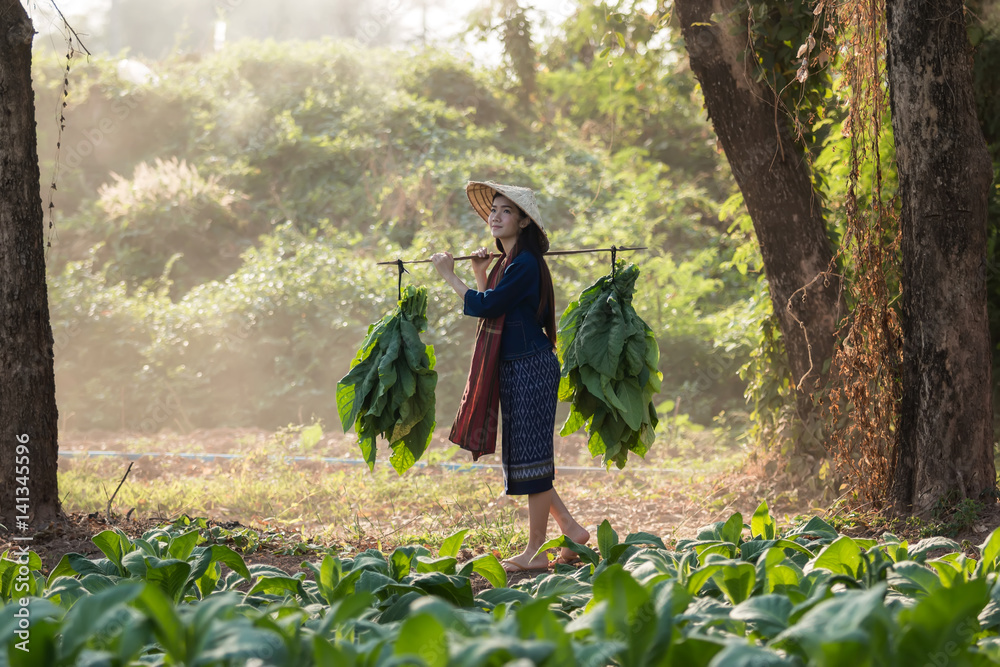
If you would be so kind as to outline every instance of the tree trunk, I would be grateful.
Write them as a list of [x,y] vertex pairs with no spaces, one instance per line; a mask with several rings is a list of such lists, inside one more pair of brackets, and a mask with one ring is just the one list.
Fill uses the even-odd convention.
[[992,166],[976,115],[962,0],[891,0],[887,2],[889,87],[901,199],[903,365],[899,452],[891,496],[898,511],[926,515],[941,501],[949,503],[991,492],[995,485],[992,437],[991,352],[986,303],[987,196],[992,182]]
[[[794,383],[806,378],[798,395],[798,411],[803,418],[814,409],[808,397],[823,382],[823,364],[832,357],[840,306],[839,283],[835,278],[814,280],[828,269],[832,254],[821,210],[812,185],[809,166],[802,151],[790,135],[784,112],[776,108],[775,93],[762,83],[755,82],[750,64],[756,57],[747,51],[746,36],[732,36],[729,22],[716,23],[713,14],[729,17],[734,0],[676,0],[675,4],[693,72],[700,82],[708,112],[742,194],[760,245],[774,310],[778,318]],[[789,313],[788,301],[796,293]]]
[[57,418],[53,358],[53,338],[49,319],[44,260],[44,235],[31,72],[32,25],[19,0],[0,0],[0,523],[16,533],[40,529],[43,523],[61,514],[57,488]]

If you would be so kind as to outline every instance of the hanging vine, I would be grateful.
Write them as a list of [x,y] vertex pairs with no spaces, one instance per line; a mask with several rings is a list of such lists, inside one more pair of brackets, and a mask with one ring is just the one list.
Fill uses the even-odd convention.
[[48,202],[46,210],[47,222],[46,259],[55,234],[54,217],[55,205],[54,201],[59,175],[59,169],[61,162],[61,147],[66,121],[65,113],[68,105],[69,87],[69,79],[73,58],[82,53],[91,55],[74,29],[53,0],[49,0],[57,13],[62,24],[62,31],[66,44],[65,67],[63,74],[63,82],[57,110],[58,118],[58,126],[55,157],[48,188]]
[[[772,90],[777,108],[787,114],[811,167],[835,123],[821,121],[838,120],[850,146],[843,239],[823,279],[844,279],[851,311],[838,332],[839,343],[831,364],[829,391],[823,398],[827,423],[826,445],[841,480],[840,490],[852,491],[856,499],[881,508],[888,493],[897,456],[897,431],[901,385],[900,377],[901,329],[895,303],[900,291],[898,208],[894,195],[883,198],[883,152],[892,146],[885,61],[885,0],[819,0],[813,3],[777,3],[766,0],[750,0],[741,8],[749,46],[757,56],[755,76]],[[818,192],[822,192],[823,173],[811,169]],[[839,81],[832,76],[833,67],[840,71]]]
[[901,391],[900,371],[902,332],[895,304],[900,292],[900,273],[898,207],[894,192],[887,200],[883,195],[883,151],[892,144],[890,128],[886,126],[889,108],[886,72],[884,0],[841,0],[836,11],[847,28],[841,51],[843,55],[841,70],[849,96],[844,132],[850,139],[850,168],[846,201],[847,231],[839,252],[848,255],[852,269],[848,287],[853,310],[840,331],[841,343],[832,361],[841,381],[831,393],[827,411],[831,422],[831,452],[847,487],[853,491],[855,500],[879,509],[885,505],[898,455],[898,426]]

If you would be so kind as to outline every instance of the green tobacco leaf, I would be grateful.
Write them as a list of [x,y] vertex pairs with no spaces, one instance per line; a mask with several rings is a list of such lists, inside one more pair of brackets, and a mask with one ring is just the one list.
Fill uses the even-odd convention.
[[612,413],[623,418],[627,407],[618,394],[614,379],[602,374],[600,377],[601,385],[601,391],[608,401],[610,406],[614,407],[616,412]]
[[390,462],[399,475],[409,469],[426,452],[435,424],[435,393],[437,374],[433,369],[436,361],[432,347],[421,342],[418,333],[426,327],[427,289],[407,286],[397,307],[369,329],[369,333],[348,374],[337,385],[337,408],[345,433],[353,424],[358,437],[358,445],[369,468],[373,470],[377,454],[376,438],[381,437],[388,441],[392,450]]
[[398,390],[395,394],[400,403],[400,405],[410,398],[416,393],[417,377],[411,368],[405,364],[397,364],[396,368],[399,384]]
[[390,462],[397,473],[401,474],[413,466],[426,450],[431,440],[436,422],[434,420],[434,407],[432,403],[422,420],[403,437],[402,441],[392,443],[393,453],[390,458]]
[[456,557],[461,549],[465,536],[468,532],[468,529],[463,529],[446,538],[442,543],[439,553],[440,557]]
[[957,552],[961,551],[961,547],[958,543],[951,539],[940,536],[935,536],[919,540],[921,541],[909,548],[909,558],[914,561],[921,562],[925,560],[932,550],[942,549],[951,552]]
[[889,572],[887,578],[887,583],[895,589],[907,595],[914,597],[921,597],[942,587],[939,574],[931,568],[923,564],[912,561],[903,561],[894,565]]
[[585,425],[586,419],[582,413],[578,411],[577,407],[575,404],[571,406],[569,415],[559,432],[561,436],[567,436],[573,434]]
[[192,565],[192,569],[187,582],[194,582],[203,597],[214,591],[221,575],[221,569],[213,559],[211,548],[202,547],[194,550],[189,560]]
[[994,529],[984,542],[979,547],[981,554],[980,562],[984,565],[984,574],[997,570],[997,560],[1000,555],[1000,527]]
[[[620,654],[622,664],[640,664],[647,647],[654,639],[656,631],[656,616],[653,602],[648,591],[634,580],[619,564],[612,564],[593,580],[593,599],[587,606],[585,613],[578,618],[580,626],[587,624],[588,615],[596,616],[603,622],[600,634],[606,637],[621,636],[624,647]],[[590,623],[591,627],[598,624]]]
[[173,603],[157,585],[147,584],[135,601],[135,605],[151,620],[157,640],[163,648],[165,653],[176,663],[183,663],[186,659],[184,627],[178,616]]
[[600,561],[600,557],[595,551],[584,545],[577,544],[565,535],[562,535],[547,542],[541,546],[533,557],[536,557],[543,552],[553,548],[567,548],[580,556],[583,561],[594,566],[598,565]]
[[958,581],[951,587],[942,587],[929,594],[914,606],[900,611],[897,619],[900,629],[894,652],[901,664],[915,664],[928,661],[930,656],[948,656],[948,661],[957,664],[969,664],[970,649],[975,643],[975,636],[979,629],[977,617],[989,599],[989,587],[984,577],[967,582]]
[[117,566],[120,576],[127,576],[122,560],[125,554],[132,549],[131,542],[115,531],[106,530],[93,537],[91,541],[104,553],[107,558]]
[[66,655],[73,655],[92,637],[108,633],[121,626],[119,613],[124,605],[139,596],[144,586],[139,582],[121,582],[120,584],[93,595],[87,595],[77,601],[64,618],[61,632],[63,640],[62,652]]
[[646,415],[645,403],[642,391],[634,378],[626,378],[613,387],[622,406],[621,415],[629,429],[635,432],[639,430]]
[[608,560],[613,549],[618,543],[618,535],[611,527],[609,522],[606,518],[598,528],[597,534],[599,551],[604,559]]
[[143,557],[145,570],[141,576],[147,581],[156,585],[172,600],[179,601],[188,581],[192,568],[190,563],[175,559],[161,559],[151,557]]
[[626,374],[637,378],[644,369],[646,365],[646,336],[644,331],[640,331],[630,335],[625,342],[624,349],[624,354],[625,370]]
[[389,557],[388,561],[390,576],[397,581],[400,581],[411,572],[413,562],[416,557],[416,550],[412,547],[397,547]]
[[291,577],[283,576],[264,576],[259,578],[252,588],[247,593],[248,596],[258,593],[274,595],[302,595],[303,593],[301,580]]
[[[818,664],[884,664],[871,659],[869,641],[873,632],[883,632],[888,614],[883,604],[886,589],[884,585],[879,584],[867,591],[849,591],[818,603],[802,616],[799,621],[778,635],[770,645],[780,648],[786,645],[801,647],[808,658]],[[831,651],[836,651],[841,660],[849,659],[857,662],[828,662]]]
[[709,541],[699,541],[690,545],[698,556],[700,561],[705,563],[708,556],[714,554],[718,554],[728,558],[734,558],[738,549],[734,543],[720,540],[713,540]]
[[[103,572],[98,566],[88,559],[80,554],[75,553],[63,554],[63,556],[50,574],[47,580],[47,585],[50,585],[57,577],[62,576],[84,575],[92,573],[102,574]],[[5,567],[4,563],[12,563],[12,561],[0,561],[0,568]]]
[[707,665],[724,649],[725,644],[723,639],[709,636],[690,636],[682,638],[671,646],[672,665]]
[[766,571],[766,583],[764,589],[765,593],[771,593],[777,591],[787,592],[798,587],[802,578],[801,573],[792,567],[787,565],[776,565]]
[[408,320],[404,318],[400,320],[400,330],[402,339],[404,355],[408,368],[413,371],[421,371],[427,367],[424,365],[426,345],[420,340],[419,334],[415,326]]
[[367,393],[364,389],[366,385],[370,389],[377,377],[377,364],[374,357],[369,357],[355,367],[337,384],[336,399],[339,417],[344,431],[347,432],[355,423]]
[[[571,379],[569,375],[561,377],[558,390],[558,400],[564,402],[569,402],[573,403],[572,410],[576,411],[577,407],[573,401],[576,391],[576,386],[578,383],[575,379]],[[572,432],[578,429],[583,423],[582,419],[580,424],[573,428]],[[574,368],[570,375],[578,375],[578,371]]]
[[638,317],[631,305],[638,268],[631,264],[623,267],[613,282],[609,276],[603,277],[582,293],[579,299],[569,305],[560,320],[558,351],[562,366],[558,399],[572,403],[570,416],[559,432],[568,436],[586,423],[589,435],[588,448],[592,456],[603,455],[603,465],[624,468],[630,452],[643,457],[655,440],[654,428],[658,422],[652,400],[653,394],[659,391],[662,377],[657,367],[659,352],[652,330]]
[[580,367],[580,379],[588,392],[604,404],[606,410],[610,410],[612,406],[604,395],[603,382],[603,376],[597,371],[588,365]]
[[788,627],[793,604],[785,595],[775,595],[771,594],[752,597],[735,606],[729,617],[751,624],[764,637],[773,637]]
[[842,574],[854,578],[859,578],[862,562],[860,549],[853,539],[847,536],[841,536],[821,550],[814,560],[807,566],[807,571],[814,569],[824,569],[836,574]]
[[650,545],[666,551],[666,547],[661,538],[649,533],[641,532],[629,534],[624,541],[616,545],[611,548],[609,560],[612,562],[618,562],[626,551],[632,547]]
[[469,578],[438,572],[413,574],[408,583],[412,586],[428,593],[442,598],[459,607],[469,607],[473,605],[473,596]]
[[712,667],[791,667],[799,664],[798,662],[783,656],[769,649],[742,643],[733,643],[714,656],[707,666]]
[[788,533],[786,537],[790,538],[798,536],[808,536],[825,539],[835,540],[839,535],[835,529],[827,523],[818,517],[811,517],[807,523],[797,527]]
[[340,561],[327,553],[324,558],[318,570],[316,581],[321,594],[328,603],[333,603],[333,592],[342,575],[342,571]]
[[661,538],[646,532],[638,532],[636,533],[630,533],[626,538],[622,544],[627,545],[651,545],[661,549],[666,550],[666,547]]
[[776,533],[776,525],[773,519],[770,515],[767,501],[763,500],[754,512],[751,522],[751,536],[754,537],[760,536],[767,540],[775,539]]
[[167,551],[171,557],[181,560],[187,560],[201,539],[198,528],[171,539],[168,544]]
[[432,558],[425,556],[419,556],[415,559],[417,564],[417,572],[425,573],[426,572],[442,572],[448,574],[454,574],[456,569],[457,559],[452,556],[436,558]]
[[812,558],[814,554],[807,548],[797,543],[787,539],[781,538],[774,541],[774,546],[784,549],[791,549],[797,551],[810,558]]
[[398,656],[414,656],[424,665],[428,667],[445,667],[448,663],[448,644],[444,627],[432,616],[428,614],[418,614],[408,618],[401,627],[395,643],[394,654]]
[[376,449],[375,434],[373,433],[359,431],[359,446],[363,458],[366,462],[370,470],[373,470],[376,458]]
[[723,525],[721,529],[721,540],[729,542],[735,545],[739,545],[742,540],[742,534],[744,527],[742,514],[738,512],[732,515]]
[[581,364],[587,364],[603,375],[612,378],[616,376],[624,343],[624,323],[620,305],[615,297],[610,295],[601,301],[597,301],[577,333],[579,348],[578,357]]
[[481,600],[492,606],[496,606],[501,604],[522,603],[528,603],[533,601],[534,599],[529,593],[515,589],[499,587],[482,591],[477,596],[476,600]]
[[214,562],[222,563],[241,576],[248,581],[251,579],[251,575],[242,556],[229,547],[224,545],[211,545],[211,557]]
[[756,568],[750,563],[741,562],[723,565],[712,575],[712,579],[732,604],[737,605],[750,597],[756,582]]
[[696,596],[702,588],[722,567],[722,565],[716,564],[708,564],[692,572],[686,583],[686,589],[691,595]]
[[474,558],[466,563],[463,567],[461,572],[462,576],[468,576],[468,573],[474,572],[484,577],[494,588],[499,589],[507,586],[507,574],[500,562],[493,554],[484,554]]

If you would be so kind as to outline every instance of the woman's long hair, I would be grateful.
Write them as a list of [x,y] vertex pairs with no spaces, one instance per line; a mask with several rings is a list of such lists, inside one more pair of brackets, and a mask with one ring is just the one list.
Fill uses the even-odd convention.
[[[541,240],[542,232],[538,225],[533,222],[520,231],[516,244],[505,260],[508,266],[520,252],[529,252],[537,259],[540,270],[540,302],[536,315],[536,319],[541,322],[547,336],[554,346],[556,343],[556,332],[554,290],[550,272],[541,250]],[[496,246],[501,252],[505,252],[500,240],[496,238]],[[522,210],[518,209],[522,219],[528,216]]]

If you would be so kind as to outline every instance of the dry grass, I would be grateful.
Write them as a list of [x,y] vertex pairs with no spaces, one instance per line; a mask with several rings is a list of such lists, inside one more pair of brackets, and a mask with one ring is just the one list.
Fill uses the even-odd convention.
[[[139,458],[114,501],[114,511],[123,514],[133,508],[139,517],[171,519],[183,513],[225,521],[237,521],[255,528],[299,534],[302,541],[344,545],[377,544],[385,548],[417,542],[433,546],[459,529],[469,529],[465,544],[474,551],[493,550],[504,556],[518,552],[526,542],[526,504],[524,499],[504,496],[500,469],[450,470],[433,464],[467,462],[469,456],[443,440],[447,431],[439,430],[425,460],[432,464],[397,476],[381,453],[374,472],[361,465],[284,460],[285,456],[356,458],[358,454],[351,435],[326,435],[315,444],[303,439],[297,427],[274,434],[248,430],[206,430],[183,436],[168,433],[141,438],[124,434],[64,434],[60,447],[62,452],[103,450],[120,452],[175,454]],[[693,535],[701,524],[726,518],[733,511],[752,512],[757,501],[732,488],[733,472],[743,459],[740,449],[718,444],[710,433],[685,433],[672,448],[654,447],[648,460],[631,462],[624,471],[606,471],[589,458],[582,435],[557,439],[557,466],[594,466],[586,472],[557,472],[556,488],[576,518],[594,534],[598,524],[607,518],[621,535],[642,530],[668,539]],[[60,489],[67,512],[102,512],[129,463],[125,458],[93,457],[60,459]],[[175,456],[181,452],[241,454],[243,459],[206,461]],[[550,520],[550,535],[558,534],[556,524]],[[498,455],[480,460],[495,464]]]

